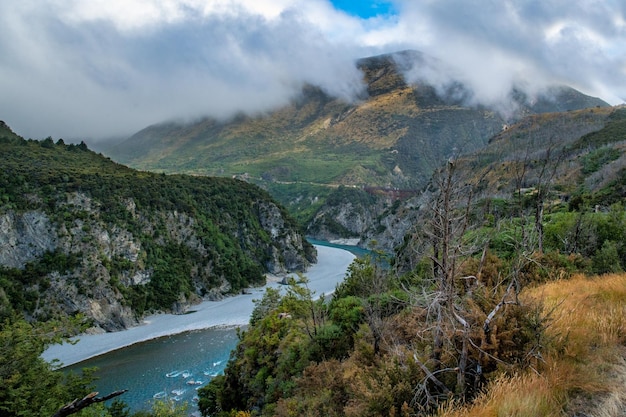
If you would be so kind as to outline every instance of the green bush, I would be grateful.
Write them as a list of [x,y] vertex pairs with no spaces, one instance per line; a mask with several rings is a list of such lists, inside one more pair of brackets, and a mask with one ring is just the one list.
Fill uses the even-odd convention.
[[617,248],[616,242],[606,240],[593,257],[592,264],[593,271],[598,274],[623,272],[623,270]]

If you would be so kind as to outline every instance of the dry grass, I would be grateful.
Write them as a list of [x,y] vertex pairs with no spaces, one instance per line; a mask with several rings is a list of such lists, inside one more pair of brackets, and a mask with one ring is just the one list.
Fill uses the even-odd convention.
[[548,283],[527,291],[523,294],[526,299],[538,299],[543,301],[545,312],[550,318],[547,333],[549,341],[543,351],[544,365],[538,372],[531,370],[525,373],[511,377],[504,376],[497,380],[470,406],[460,407],[450,403],[437,414],[442,417],[483,416],[489,417],[510,416],[520,417],[582,415],[601,417],[614,417],[626,415],[626,366],[624,346],[626,342],[626,274],[613,274],[591,278],[576,276],[571,279]]

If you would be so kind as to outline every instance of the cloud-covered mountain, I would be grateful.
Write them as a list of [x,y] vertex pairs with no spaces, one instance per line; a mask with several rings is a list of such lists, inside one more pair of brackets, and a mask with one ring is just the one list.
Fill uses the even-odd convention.
[[[363,75],[365,93],[353,102],[331,96],[317,86],[308,86],[290,104],[272,112],[253,117],[242,114],[225,121],[207,117],[194,123],[168,122],[147,127],[106,152],[118,161],[140,169],[222,176],[243,176],[258,183],[299,182],[330,185],[416,187],[429,177],[432,169],[453,152],[469,152],[484,146],[488,139],[508,124],[528,114],[570,110],[607,105],[604,101],[583,94],[567,86],[551,85],[542,90],[525,90],[523,85],[501,93],[502,101],[487,106],[476,101],[481,93],[446,73],[446,68],[440,61],[414,50],[360,59],[356,65]],[[441,76],[441,82],[433,85],[418,75],[435,72]]]
[[[358,58],[402,49],[416,49],[438,58],[459,81],[472,91],[475,103],[500,103],[513,85],[523,85],[525,90],[535,90],[553,84],[566,84],[616,105],[626,100],[626,18],[623,1],[579,2],[574,6],[563,0],[526,1],[394,0],[391,12],[365,18],[346,13],[327,0],[124,0],[90,1],[27,0],[0,2],[0,24],[4,30],[0,43],[0,115],[21,135],[34,138],[95,139],[128,135],[147,125],[171,118],[228,118],[241,111],[250,116],[285,106],[298,94],[303,84],[314,84],[331,96],[354,97],[364,88],[352,63]],[[437,86],[451,77],[446,72],[410,73],[418,79],[428,75],[428,83]]]

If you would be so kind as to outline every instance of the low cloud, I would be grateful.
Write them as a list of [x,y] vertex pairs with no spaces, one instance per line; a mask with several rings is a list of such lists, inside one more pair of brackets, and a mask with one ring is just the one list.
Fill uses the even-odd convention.
[[400,26],[411,27],[420,35],[412,39],[414,47],[438,59],[441,63],[437,68],[417,66],[406,72],[408,79],[424,79],[441,88],[454,79],[464,83],[471,91],[473,101],[482,104],[505,106],[512,88],[524,86],[531,95],[543,92],[548,85],[567,84],[588,94],[599,96],[614,105],[626,100],[626,27],[624,17],[624,5],[618,1],[588,1],[575,4],[562,0],[515,0],[468,2],[463,0],[411,1],[399,1],[402,9]]
[[291,6],[277,14],[270,6],[264,15],[232,2],[215,5],[216,10],[203,11],[190,3],[165,2],[165,7],[143,9],[145,15],[133,10],[125,17],[121,8],[119,20],[115,8],[103,10],[56,8],[52,1],[45,9],[36,8],[36,4],[27,2],[18,10],[0,10],[2,23],[12,23],[11,36],[0,42],[0,90],[2,94],[0,116],[24,136],[40,137],[49,135],[70,137],[128,135],[150,124],[173,118],[191,118],[203,116],[226,117],[236,112],[258,113],[282,105],[299,92],[304,83],[316,84],[329,94],[351,100],[363,93],[362,74],[354,67],[355,45],[342,46],[335,41],[309,20],[315,9],[300,11]]
[[227,117],[237,112],[260,113],[288,103],[305,83],[316,84],[330,94],[350,100],[363,93],[362,76],[353,64],[361,57],[411,48],[436,58],[440,64],[406,71],[409,79],[424,79],[442,88],[453,78],[470,87],[472,101],[498,104],[513,86],[522,83],[532,90],[553,83],[565,83],[615,104],[626,98],[626,22],[623,1],[587,1],[575,6],[564,0],[524,1],[394,0],[396,14],[363,19],[336,10],[328,0],[23,0],[0,3],[0,23],[4,30],[0,42],[0,118],[25,137],[98,138],[131,134],[150,124],[174,118],[189,119],[204,116]]

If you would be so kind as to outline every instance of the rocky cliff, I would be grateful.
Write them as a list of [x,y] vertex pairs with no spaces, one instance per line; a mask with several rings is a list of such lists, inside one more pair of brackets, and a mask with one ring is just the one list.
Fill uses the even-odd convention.
[[[14,310],[33,319],[42,320],[57,316],[81,313],[91,320],[95,331],[113,331],[135,325],[144,313],[159,310],[182,313],[189,305],[205,299],[216,299],[265,282],[264,273],[281,274],[293,271],[303,271],[316,260],[315,251],[283,209],[258,188],[239,181],[224,179],[174,177],[136,172],[112,163],[88,150],[64,145],[4,138],[2,149],[3,174],[0,178],[0,316]],[[106,166],[91,174],[86,157]]]

